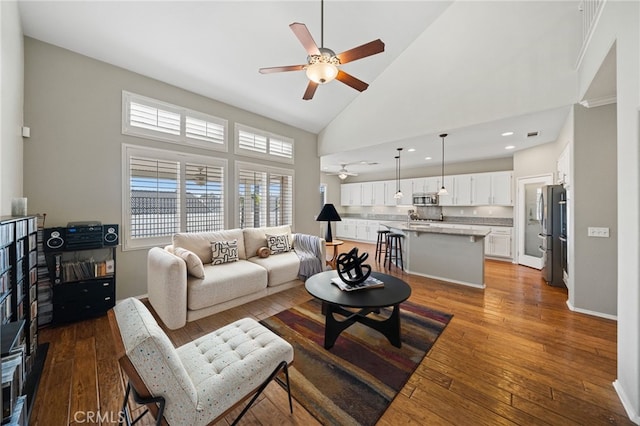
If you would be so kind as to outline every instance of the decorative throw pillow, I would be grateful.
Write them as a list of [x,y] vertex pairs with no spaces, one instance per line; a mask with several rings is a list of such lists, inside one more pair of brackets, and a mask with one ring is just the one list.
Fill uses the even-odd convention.
[[273,235],[265,234],[266,238],[267,244],[271,254],[277,254],[291,251],[291,247],[288,236],[287,234],[279,235]]
[[270,255],[270,251],[268,247],[261,247],[257,249],[256,255],[261,258],[265,258],[269,256]]
[[212,264],[217,265],[227,263],[234,262],[238,260],[238,247],[237,240],[235,239],[230,241],[215,241],[211,242],[212,254]]
[[185,261],[188,273],[193,276],[201,279],[205,276],[203,264],[200,258],[194,253],[186,249],[178,247],[175,247],[173,251],[175,255],[181,257]]

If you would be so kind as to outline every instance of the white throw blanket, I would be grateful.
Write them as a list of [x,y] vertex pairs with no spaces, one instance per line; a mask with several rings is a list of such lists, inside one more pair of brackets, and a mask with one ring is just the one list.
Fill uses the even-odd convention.
[[295,251],[300,260],[299,274],[299,278],[304,281],[311,276],[323,271],[323,259],[321,259],[320,242],[320,238],[316,236],[299,233],[295,235],[294,245],[295,243]]

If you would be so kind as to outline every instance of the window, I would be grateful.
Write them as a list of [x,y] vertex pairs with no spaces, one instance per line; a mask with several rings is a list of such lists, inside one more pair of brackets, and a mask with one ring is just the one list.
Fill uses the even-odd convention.
[[236,144],[236,154],[266,159],[290,164],[294,164],[294,143],[293,139],[252,128],[239,124],[235,124]]
[[185,155],[175,152],[127,145],[123,145],[123,169],[125,175],[123,179],[123,238],[125,250],[153,246],[170,243],[172,235],[177,232],[215,231],[225,229],[224,218],[225,211],[224,192],[226,161],[209,157],[193,155]]
[[123,108],[122,133],[124,134],[165,141],[222,151],[227,151],[227,120],[142,96],[123,91]]
[[242,162],[236,162],[237,202],[237,215],[238,227],[245,228],[268,226],[293,225],[293,170],[283,169]]

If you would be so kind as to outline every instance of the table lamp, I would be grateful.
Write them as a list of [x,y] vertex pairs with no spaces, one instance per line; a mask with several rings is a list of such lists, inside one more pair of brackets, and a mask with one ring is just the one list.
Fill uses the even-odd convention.
[[333,204],[325,204],[316,219],[318,221],[324,221],[328,222],[327,225],[327,229],[325,239],[326,242],[332,242],[331,221],[341,221],[341,219]]

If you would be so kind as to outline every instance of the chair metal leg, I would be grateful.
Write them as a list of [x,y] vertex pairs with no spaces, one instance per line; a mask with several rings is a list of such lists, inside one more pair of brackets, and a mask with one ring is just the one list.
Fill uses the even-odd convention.
[[270,375],[260,386],[257,391],[249,402],[244,408],[238,417],[233,421],[232,426],[237,425],[240,419],[244,416],[251,406],[268,385],[274,379],[280,383],[283,383],[277,379],[278,374],[282,371],[285,373],[286,381],[286,386],[288,394],[290,409],[291,413],[293,413],[292,401],[289,383],[288,368],[286,361],[282,361],[274,370]]
[[165,403],[164,397],[158,396],[159,397],[142,398],[132,386],[128,383],[123,402],[120,419],[118,424],[121,425],[123,420],[125,421],[127,426],[131,426],[135,424],[150,411],[147,407],[146,409],[132,421],[131,415],[128,406],[128,399],[131,391],[135,402],[140,405],[154,404],[158,404],[158,411],[155,424],[157,426],[161,426],[164,413]]

